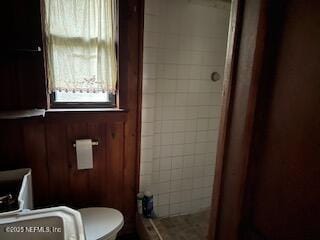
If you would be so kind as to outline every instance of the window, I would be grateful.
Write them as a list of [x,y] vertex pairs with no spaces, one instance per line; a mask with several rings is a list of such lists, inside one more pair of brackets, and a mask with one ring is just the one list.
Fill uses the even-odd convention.
[[56,106],[90,106],[95,105],[104,106],[115,106],[115,98],[118,74],[117,73],[116,44],[116,0],[45,0],[45,37],[47,49],[46,53],[47,65],[48,86],[51,97],[52,104]]

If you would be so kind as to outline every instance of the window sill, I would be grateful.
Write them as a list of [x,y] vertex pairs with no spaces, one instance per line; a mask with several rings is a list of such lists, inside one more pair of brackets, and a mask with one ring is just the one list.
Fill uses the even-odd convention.
[[45,119],[45,121],[81,121],[91,119],[89,120],[109,121],[113,121],[118,120],[122,121],[126,119],[126,117],[128,110],[124,109],[114,108],[72,108],[70,109],[47,109],[49,110],[41,109],[18,110],[12,111],[0,111],[0,120],[10,120],[31,118],[40,117]]
[[47,110],[46,109],[46,113],[52,113],[69,112],[75,112],[73,113],[80,112],[115,112],[127,112],[127,110],[126,109],[112,108],[52,108]]
[[64,109],[47,109],[46,114],[45,120],[48,122],[83,122],[85,121],[89,122],[91,121],[96,122],[114,122],[118,121],[122,122],[127,120],[127,114],[128,110],[124,109],[112,108],[68,108]]

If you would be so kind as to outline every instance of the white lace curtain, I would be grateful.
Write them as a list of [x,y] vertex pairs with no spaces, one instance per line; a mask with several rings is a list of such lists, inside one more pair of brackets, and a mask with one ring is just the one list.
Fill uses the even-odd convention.
[[47,50],[47,58],[49,85],[49,92],[59,91],[88,92],[110,92],[114,93],[116,91],[117,73],[116,46],[116,35],[115,0],[45,0],[45,26]]

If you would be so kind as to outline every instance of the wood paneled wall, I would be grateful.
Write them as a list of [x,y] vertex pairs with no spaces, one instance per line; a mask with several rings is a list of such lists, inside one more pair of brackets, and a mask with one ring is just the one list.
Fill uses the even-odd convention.
[[[122,233],[131,233],[135,229],[136,195],[138,188],[140,124],[143,28],[143,18],[144,0],[119,0],[119,92],[118,105],[123,111],[112,110],[100,111],[47,111],[45,118],[39,117],[16,120],[0,120],[0,170],[28,167],[32,168],[34,195],[36,207],[42,207],[54,205],[65,205],[76,208],[94,206],[114,207],[120,210],[125,216],[125,225]],[[6,82],[0,90],[0,109],[12,110],[45,107],[47,99],[45,85],[44,66],[42,53],[13,55],[11,50],[7,55],[0,58],[0,73],[1,83]],[[93,169],[77,171],[75,149],[72,145],[76,139],[89,138],[99,141],[99,145],[93,147],[94,163]],[[26,21],[21,25],[17,25],[19,31],[21,26],[27,29],[33,29],[27,39],[41,39],[40,14],[40,0],[32,0],[32,4],[25,8],[24,14],[37,16],[32,21]],[[19,5],[21,0],[7,2],[12,10],[23,8],[24,4]],[[11,11],[6,19],[14,19]],[[13,26],[5,28],[9,32],[14,30]],[[18,64],[17,59],[23,58],[23,62]]]
[[[125,158],[126,141],[125,130],[127,122],[127,112],[97,113],[80,114],[72,113],[48,113],[45,118],[40,118],[10,121],[2,121],[0,125],[0,142],[1,170],[28,167],[32,168],[34,197],[36,207],[44,207],[54,205],[65,205],[75,208],[98,206],[112,207],[120,210],[125,215],[126,225],[125,231],[130,232],[134,227],[134,219],[130,218],[135,214],[135,191],[134,187],[128,199],[125,187],[135,186],[135,179],[125,177],[126,166],[136,159],[134,155]],[[76,139],[85,139],[87,138],[98,141],[99,145],[93,147],[93,169],[77,170],[76,149],[72,146]],[[135,169],[131,169],[134,176]]]

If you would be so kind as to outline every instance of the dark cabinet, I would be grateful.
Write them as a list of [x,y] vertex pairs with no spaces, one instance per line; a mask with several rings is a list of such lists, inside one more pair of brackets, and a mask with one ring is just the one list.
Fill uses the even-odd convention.
[[11,0],[2,4],[0,15],[1,48],[0,63],[0,110],[14,110],[21,109],[46,108],[46,90],[42,39],[40,5],[40,0]]

